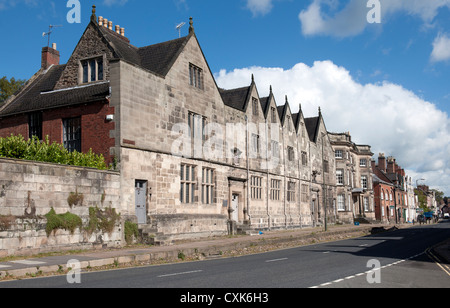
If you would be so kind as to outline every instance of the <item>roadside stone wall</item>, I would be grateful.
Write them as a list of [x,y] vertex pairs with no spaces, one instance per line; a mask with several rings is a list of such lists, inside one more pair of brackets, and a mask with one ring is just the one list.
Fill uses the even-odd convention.
[[[100,247],[116,247],[123,244],[123,233],[122,218],[114,211],[108,209],[118,209],[120,198],[120,174],[117,172],[33,162],[8,159],[0,159],[0,257],[12,255],[25,255],[55,251],[81,249],[90,249]],[[77,227],[72,231],[61,228],[56,228],[48,232],[47,226],[49,222],[46,215],[53,209],[56,215],[70,213],[82,220],[82,225]],[[114,223],[113,229],[107,231],[93,227],[90,211],[98,216]],[[114,217],[101,216],[105,213],[115,213]]]

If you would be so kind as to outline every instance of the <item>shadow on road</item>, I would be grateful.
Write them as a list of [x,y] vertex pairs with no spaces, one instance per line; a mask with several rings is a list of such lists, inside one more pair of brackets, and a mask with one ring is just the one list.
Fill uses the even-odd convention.
[[[438,244],[450,239],[450,221],[443,221],[432,225],[418,225],[404,229],[392,229],[355,239],[325,244],[324,249],[314,249],[315,252],[328,252],[350,254],[357,256],[379,259],[383,258],[396,259],[407,259],[413,256],[424,253],[428,249]],[[427,258],[427,261],[432,262],[432,260]],[[370,243],[371,240],[375,243]]]

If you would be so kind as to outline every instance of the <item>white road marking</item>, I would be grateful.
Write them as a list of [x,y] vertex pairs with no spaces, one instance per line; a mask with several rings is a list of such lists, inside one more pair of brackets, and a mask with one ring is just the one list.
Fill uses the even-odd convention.
[[267,263],[274,262],[284,261],[289,259],[287,258],[282,258],[278,259],[264,261]]
[[173,276],[184,275],[196,273],[203,272],[202,270],[199,270],[195,271],[184,272],[169,274],[157,276],[159,278],[169,277]]

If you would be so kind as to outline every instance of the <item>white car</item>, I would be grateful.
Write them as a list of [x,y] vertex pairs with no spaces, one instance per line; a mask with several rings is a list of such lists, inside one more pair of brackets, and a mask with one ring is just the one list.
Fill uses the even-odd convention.
[[444,217],[443,215],[444,219],[450,219],[450,213],[444,213]]

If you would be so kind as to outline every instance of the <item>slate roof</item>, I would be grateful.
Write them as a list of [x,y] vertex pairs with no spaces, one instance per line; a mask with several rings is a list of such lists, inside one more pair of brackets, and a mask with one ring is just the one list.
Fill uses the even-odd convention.
[[315,142],[316,140],[318,129],[320,121],[320,117],[313,117],[311,118],[305,118],[305,124],[309,137],[310,141],[311,141]]
[[0,116],[8,116],[23,113],[34,112],[52,108],[56,108],[102,100],[109,95],[109,82],[94,83],[89,85],[54,91],[53,90],[66,65],[58,65],[50,67],[47,72],[43,72],[28,86],[24,90],[20,92],[16,98],[9,102],[0,109]]
[[127,61],[162,76],[166,76],[172,65],[192,34],[176,39],[160,43],[139,48],[131,45],[128,39],[107,28],[103,27],[97,25],[97,26],[102,34],[114,50],[117,57]]
[[244,87],[235,89],[227,90],[223,89],[219,89],[224,104],[230,107],[244,112],[247,106],[248,97],[250,93],[251,89],[251,85],[250,87]]
[[[57,82],[67,65],[58,65],[52,67],[46,72],[38,72],[36,79],[31,82],[23,91],[19,92],[18,96],[7,104],[0,108],[0,116],[8,116],[21,113],[32,112],[52,108],[62,107],[75,104],[86,103],[103,99],[109,95],[109,82],[96,83],[57,91],[53,91]],[[96,23],[91,22],[98,30],[112,48],[116,57],[124,60],[141,67],[161,76],[165,76],[168,72],[190,37],[195,34],[189,34],[188,36],[173,40],[140,48],[133,46],[127,38],[107,28],[100,26]]]

